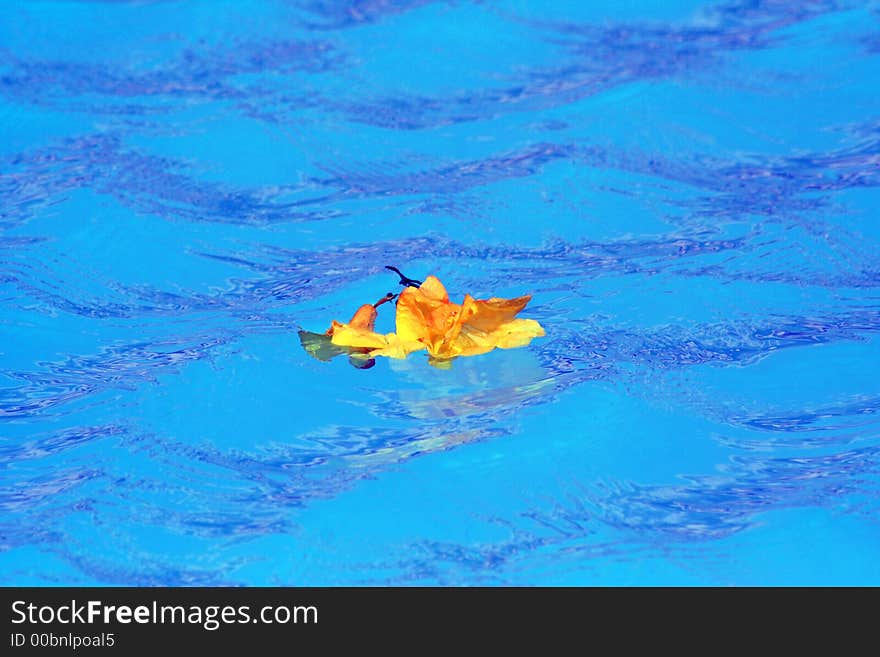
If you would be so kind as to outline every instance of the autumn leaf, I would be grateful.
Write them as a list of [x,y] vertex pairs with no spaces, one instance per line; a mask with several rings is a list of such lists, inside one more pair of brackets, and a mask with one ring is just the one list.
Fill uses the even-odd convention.
[[370,353],[377,345],[367,340],[362,344],[353,345],[335,344],[333,340],[334,336],[340,333],[345,334],[350,332],[365,336],[370,335],[376,335],[373,330],[378,313],[378,307],[394,298],[395,294],[389,293],[374,304],[363,304],[356,312],[347,324],[332,320],[331,325],[324,334],[305,331],[299,331],[300,342],[305,351],[317,359],[323,361],[328,361],[341,354],[348,354],[350,364],[359,369],[367,369],[373,366],[375,362]]
[[425,349],[425,345],[421,342],[410,340],[404,341],[397,333],[380,334],[373,331],[340,324],[335,327],[331,341],[334,346],[367,351],[370,357],[381,356],[400,359],[406,358],[409,354],[419,350]]
[[482,354],[497,348],[507,349],[528,345],[532,339],[545,335],[544,330],[536,320],[516,318],[532,297],[475,299],[468,293],[461,304],[451,302],[444,286],[435,276],[429,276],[422,282],[407,278],[396,269],[388,267],[399,274],[405,288],[398,298],[396,313],[396,333],[379,334],[374,330],[378,306],[394,297],[390,293],[375,304],[366,304],[359,309],[348,323],[333,321],[325,334],[317,334],[300,331],[300,339],[305,350],[320,360],[329,360],[342,353],[350,354],[350,359],[370,360],[378,356],[402,359],[414,352],[427,349],[431,365],[447,368],[452,358]]
[[407,287],[398,298],[396,318],[397,334],[403,342],[422,342],[433,359],[448,359],[485,353],[496,348],[511,348],[525,346],[533,339],[545,335],[544,329],[535,320],[515,318],[517,314],[529,303],[531,296],[523,296],[512,299],[494,298],[479,301],[468,294],[461,305],[451,302],[443,284],[435,277],[430,275],[420,287]]

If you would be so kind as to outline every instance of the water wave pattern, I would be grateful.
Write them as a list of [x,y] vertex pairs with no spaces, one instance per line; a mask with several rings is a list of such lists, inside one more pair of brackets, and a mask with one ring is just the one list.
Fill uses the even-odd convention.
[[[880,101],[880,15],[870,2],[778,1],[590,3],[375,1],[79,2],[9,2],[0,9],[0,551],[3,584],[651,584],[880,583],[877,548],[880,483],[880,259]],[[420,356],[361,370],[313,360],[298,347],[297,329],[319,331],[397,286],[387,263],[417,278],[437,273],[455,297],[533,294],[528,311],[548,332],[525,349],[495,352],[438,370]],[[393,330],[393,313],[381,308],[380,329]]]

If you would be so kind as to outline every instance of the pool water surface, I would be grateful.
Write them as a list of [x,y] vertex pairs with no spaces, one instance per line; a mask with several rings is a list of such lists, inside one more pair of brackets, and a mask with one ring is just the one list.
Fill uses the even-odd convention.
[[[621,2],[454,1],[32,1],[3,2],[0,19],[0,584],[11,585],[718,585],[880,584],[880,94],[880,7],[870,2],[744,0],[727,3],[637,0]],[[387,264],[416,279],[438,275],[453,298],[533,295],[523,316],[539,320],[547,334],[524,347],[453,360],[449,368],[433,367],[424,352],[359,370],[340,357],[323,363],[301,349],[298,331],[319,332],[400,286]],[[380,306],[376,330],[394,331],[394,307]]]

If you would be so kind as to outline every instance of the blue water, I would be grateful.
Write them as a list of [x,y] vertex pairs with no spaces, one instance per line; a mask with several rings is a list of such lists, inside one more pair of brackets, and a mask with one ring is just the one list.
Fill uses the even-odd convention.
[[[92,2],[4,1],[0,17],[0,583],[20,585],[659,584],[689,585],[880,584],[880,5],[864,2],[755,0],[719,4],[682,0],[602,2],[372,0]],[[387,263],[414,277],[440,276],[453,298],[534,295],[524,315],[541,321],[548,334],[525,348],[458,359],[448,371],[431,367],[423,353],[360,371],[341,359],[320,363],[300,349],[297,330],[319,331],[398,287]],[[393,309],[383,306],[377,328],[393,331]]]

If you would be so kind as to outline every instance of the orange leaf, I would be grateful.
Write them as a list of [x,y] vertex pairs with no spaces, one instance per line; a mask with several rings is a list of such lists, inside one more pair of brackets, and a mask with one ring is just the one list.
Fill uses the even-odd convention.
[[375,304],[362,305],[348,323],[344,324],[334,320],[325,335],[330,344],[321,343],[310,336],[302,345],[314,356],[322,359],[334,357],[333,349],[367,358],[382,356],[393,358],[405,358],[412,352],[427,348],[432,365],[440,365],[455,357],[482,354],[497,348],[505,349],[526,346],[533,338],[545,335],[544,330],[536,320],[516,318],[517,314],[525,308],[532,297],[527,295],[509,299],[495,297],[481,300],[466,294],[462,304],[451,303],[444,285],[434,276],[428,276],[420,287],[406,287],[399,297],[396,312],[396,332],[383,335],[374,331],[378,306],[394,297],[390,294]]

